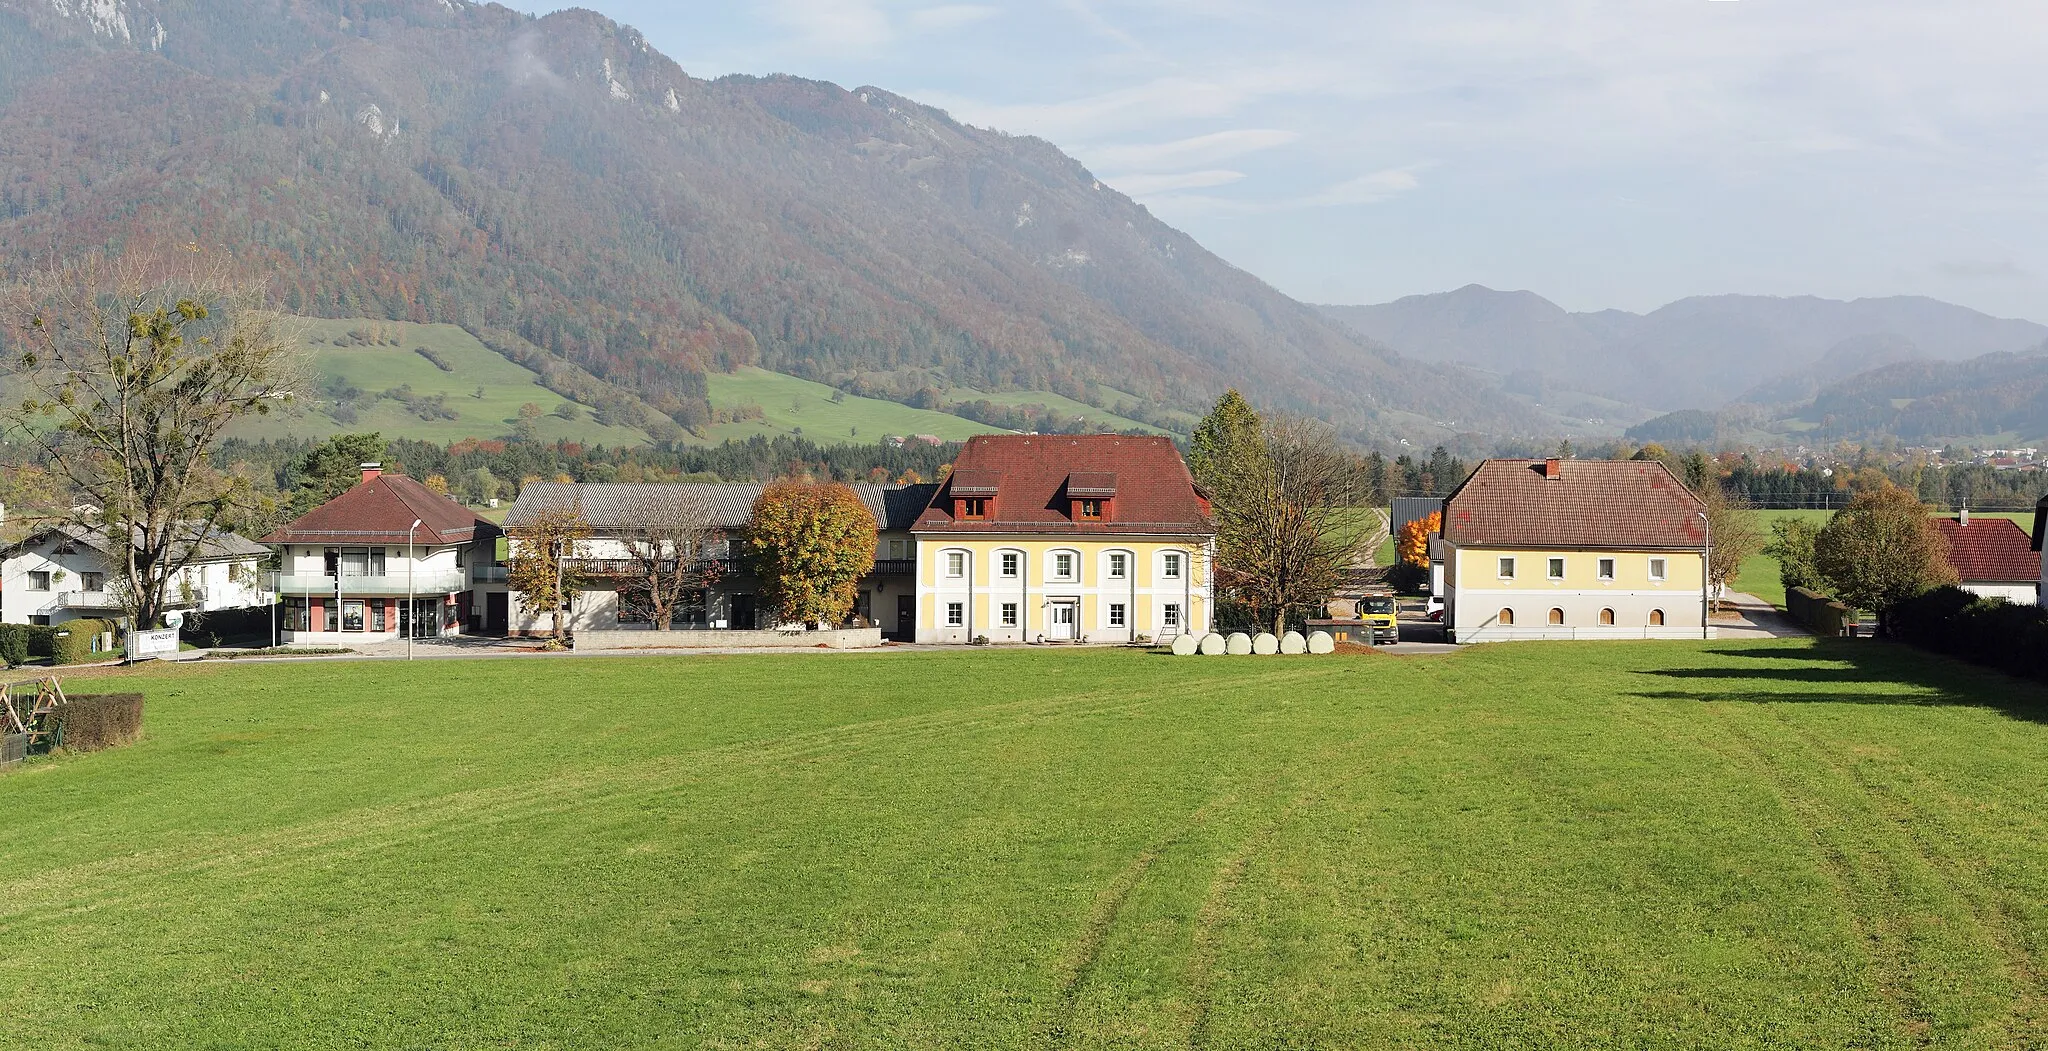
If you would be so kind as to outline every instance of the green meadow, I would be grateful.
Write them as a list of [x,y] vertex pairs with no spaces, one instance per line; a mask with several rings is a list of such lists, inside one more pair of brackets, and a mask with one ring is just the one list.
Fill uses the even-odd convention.
[[2042,690],[1879,642],[1792,640],[1760,643],[1510,644],[1429,657],[1175,658],[1128,650],[1025,650],[678,658],[564,658],[195,666],[68,683],[147,692],[146,739],[129,749],[48,759],[0,777],[9,844],[0,854],[0,1046],[40,1048],[2030,1048],[2048,1041],[2047,731]]
[[[1780,565],[1775,557],[1760,552],[1745,560],[1735,578],[1730,584],[1733,590],[1754,595],[1771,604],[1783,608],[1786,600]],[[1759,510],[1752,512],[1767,544],[1770,539],[1771,523],[1783,518],[1792,518],[1811,522],[1823,528],[1833,516],[1834,511],[1816,510]],[[1980,513],[1973,512],[1973,518],[2005,518],[2021,523],[2024,528],[2032,529],[2032,514],[1998,512]]]
[[712,373],[707,377],[713,409],[729,411],[749,407],[762,411],[758,418],[711,425],[705,429],[706,441],[742,440],[759,435],[797,434],[821,444],[869,444],[889,435],[931,434],[948,441],[963,440],[976,434],[1000,433],[1000,429],[940,412],[915,408],[894,402],[848,395],[827,385],[744,365],[730,374]]

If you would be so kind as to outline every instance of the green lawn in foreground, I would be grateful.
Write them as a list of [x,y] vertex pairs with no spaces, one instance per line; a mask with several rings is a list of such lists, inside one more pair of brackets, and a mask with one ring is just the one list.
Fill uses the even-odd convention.
[[167,670],[108,683],[148,691],[148,738],[140,745],[0,775],[9,846],[0,853],[0,1047],[1638,1048],[2022,1048],[2048,1041],[2041,962],[2048,947],[2048,736],[2039,689],[1876,642],[1807,642],[1511,644],[1440,657],[1174,658],[1127,651],[1040,651],[268,665]]

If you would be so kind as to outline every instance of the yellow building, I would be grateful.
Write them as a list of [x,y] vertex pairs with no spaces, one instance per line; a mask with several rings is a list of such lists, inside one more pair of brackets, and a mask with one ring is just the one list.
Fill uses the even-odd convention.
[[1662,464],[1655,461],[1584,461],[1487,460],[1445,500],[1443,523],[1445,624],[1453,642],[1470,643],[1527,639],[1710,638],[1714,632],[1706,619],[1706,522],[1704,505]]
[[1175,448],[1164,438],[1105,435],[1077,436],[1000,435],[971,438],[949,476],[911,530],[916,546],[917,641],[928,643],[1075,641],[1101,642],[1158,641],[1186,632],[1207,633],[1213,616],[1212,561],[1215,536],[1207,505]]

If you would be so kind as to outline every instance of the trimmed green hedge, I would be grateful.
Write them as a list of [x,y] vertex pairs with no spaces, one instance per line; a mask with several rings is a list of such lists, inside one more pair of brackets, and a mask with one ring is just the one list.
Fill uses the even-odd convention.
[[92,647],[96,635],[115,631],[115,625],[103,620],[82,618],[64,622],[46,629],[50,634],[48,655],[54,664],[61,665],[114,659],[119,656],[119,652],[94,653]]
[[131,744],[141,736],[144,696],[137,693],[118,694],[73,696],[55,708],[50,717],[53,729],[51,745],[75,752],[92,751]]
[[1917,646],[2004,671],[2019,677],[2048,681],[2048,608],[1979,597],[1956,586],[1937,588],[1894,608],[1890,625],[1897,638]]
[[0,624],[0,666],[11,668],[23,665],[30,659],[29,644],[29,626],[17,624]]

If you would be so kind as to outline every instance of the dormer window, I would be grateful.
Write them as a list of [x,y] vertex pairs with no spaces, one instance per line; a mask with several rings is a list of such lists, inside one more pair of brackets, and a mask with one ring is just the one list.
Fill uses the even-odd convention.
[[988,513],[988,500],[984,497],[970,497],[958,499],[958,513],[957,517],[963,520],[986,520]]
[[1081,499],[1075,501],[1076,519],[1083,521],[1099,521],[1103,519],[1104,501],[1100,499]]

